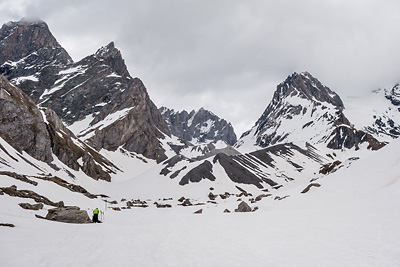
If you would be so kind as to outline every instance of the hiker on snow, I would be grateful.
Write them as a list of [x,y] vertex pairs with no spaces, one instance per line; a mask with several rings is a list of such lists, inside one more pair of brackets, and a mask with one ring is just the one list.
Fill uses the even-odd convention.
[[93,211],[93,220],[92,218],[93,223],[98,223],[100,222],[98,218],[99,213],[99,209],[97,208],[96,207]]

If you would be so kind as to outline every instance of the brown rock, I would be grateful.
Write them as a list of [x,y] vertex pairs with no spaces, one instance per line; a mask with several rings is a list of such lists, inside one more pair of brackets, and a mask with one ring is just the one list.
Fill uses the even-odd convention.
[[235,211],[236,212],[251,212],[252,210],[250,206],[244,201],[242,201],[238,206],[237,210],[236,208]]
[[301,193],[307,193],[311,188],[312,187],[318,187],[322,186],[318,183],[312,183],[308,185]]

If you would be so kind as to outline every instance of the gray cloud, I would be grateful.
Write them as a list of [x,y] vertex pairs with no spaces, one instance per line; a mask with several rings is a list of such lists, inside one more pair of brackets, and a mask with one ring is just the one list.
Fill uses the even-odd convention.
[[132,76],[138,76],[144,81],[151,97],[158,106],[164,105],[177,109],[197,109],[203,107],[232,122],[239,135],[253,125],[270,101],[277,84],[293,72],[308,71],[332,89],[342,95],[356,95],[376,88],[393,84],[400,80],[399,66],[400,58],[399,16],[400,2],[393,0],[378,1],[374,0],[339,0],[319,1],[313,0],[297,1],[293,0],[271,1],[194,1],[190,0],[152,1],[130,1],[126,0],[112,1],[61,1],[39,0],[35,1],[3,0],[0,8],[2,21],[17,20],[24,16],[38,17],[47,22],[54,35],[76,60],[94,52],[101,46],[113,40],[122,52]]

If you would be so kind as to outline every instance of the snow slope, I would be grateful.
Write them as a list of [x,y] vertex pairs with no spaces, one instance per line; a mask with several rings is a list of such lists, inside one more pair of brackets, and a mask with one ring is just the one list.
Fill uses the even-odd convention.
[[[353,163],[350,168],[342,168],[330,175],[316,180],[321,186],[312,188],[308,193],[300,194],[309,182],[295,182],[290,186],[276,192],[276,196],[290,196],[279,201],[272,196],[250,205],[260,207],[255,213],[221,213],[226,208],[231,210],[238,205],[236,196],[224,200],[217,198],[218,204],[186,207],[176,206],[176,200],[165,201],[173,204],[171,209],[158,209],[151,205],[147,208],[135,208],[130,210],[114,211],[107,209],[103,224],[73,225],[34,219],[33,212],[14,207],[19,200],[6,196],[0,196],[0,221],[15,224],[15,228],[1,227],[0,258],[3,266],[279,266],[400,266],[400,210],[398,206],[400,199],[400,158],[399,154],[400,142],[396,140],[389,145]],[[100,204],[98,200],[76,198],[75,202],[85,209],[91,209]],[[203,208],[203,214],[192,214],[198,208]],[[67,191],[59,190],[58,194],[62,199]],[[103,183],[103,192],[107,193],[108,183]],[[240,197],[249,203],[248,197]]]

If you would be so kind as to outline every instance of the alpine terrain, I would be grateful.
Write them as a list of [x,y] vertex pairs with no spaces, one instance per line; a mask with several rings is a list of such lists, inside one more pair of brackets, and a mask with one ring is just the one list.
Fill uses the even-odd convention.
[[[277,86],[271,101],[265,101],[266,108],[251,128],[238,138],[231,123],[207,110],[178,111],[165,107],[158,108],[153,102],[144,83],[129,72],[120,50],[111,42],[78,61],[74,61],[53,35],[45,21],[22,20],[4,24],[0,30],[0,259],[3,266],[309,266],[400,266],[400,233],[397,229],[400,216],[397,205],[400,200],[399,160],[400,110],[400,84],[387,89],[379,89],[368,95],[343,98],[307,72],[293,73]],[[91,217],[96,207],[101,224],[92,223]]]

